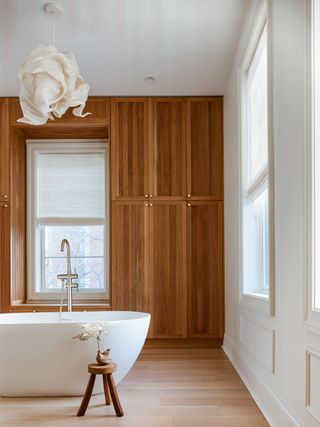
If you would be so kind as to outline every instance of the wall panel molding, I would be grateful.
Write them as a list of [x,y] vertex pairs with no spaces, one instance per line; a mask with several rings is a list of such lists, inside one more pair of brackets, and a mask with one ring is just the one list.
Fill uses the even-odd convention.
[[273,374],[275,373],[275,329],[265,323],[246,313],[240,313],[240,342],[246,352],[247,352],[261,365]]
[[320,358],[320,351],[308,346],[306,350],[306,392],[305,407],[308,412],[320,423]]
[[232,337],[226,334],[224,338],[224,342],[222,348],[238,373],[244,383],[258,406],[269,423],[273,427],[300,427],[306,425],[300,419],[293,408],[291,408],[288,402],[284,400],[282,396],[278,395],[272,387],[264,378],[248,361],[246,354],[240,349],[238,344],[234,341]]

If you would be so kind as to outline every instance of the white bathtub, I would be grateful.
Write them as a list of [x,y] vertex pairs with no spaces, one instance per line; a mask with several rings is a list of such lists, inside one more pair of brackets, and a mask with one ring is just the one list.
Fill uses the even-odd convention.
[[[108,334],[102,337],[101,351],[110,347],[112,359],[118,364],[118,370],[114,376],[116,383],[120,382],[130,370],[139,355],[146,338],[150,321],[150,315],[146,313],[111,311],[97,312],[50,313],[0,314],[0,396],[78,396],[84,393],[88,379],[87,364],[95,361],[97,348],[95,339],[86,342],[82,342],[71,338],[80,333],[80,325],[89,322],[107,321]],[[102,383],[101,378],[97,378],[94,393],[102,393]]]

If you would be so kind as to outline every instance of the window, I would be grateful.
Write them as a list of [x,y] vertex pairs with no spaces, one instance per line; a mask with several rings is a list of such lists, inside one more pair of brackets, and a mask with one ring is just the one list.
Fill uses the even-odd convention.
[[320,35],[320,4],[319,0],[313,0],[312,5],[311,48],[311,75],[312,127],[311,156],[310,160],[311,166],[311,198],[310,202],[311,218],[310,236],[312,265],[311,284],[312,288],[310,294],[309,309],[319,315],[320,313],[320,221],[320,151],[319,147],[320,141],[320,122],[319,118],[320,110],[320,43],[319,39]]
[[106,181],[108,174],[107,165],[107,147],[106,142],[28,141],[28,300],[60,300],[62,282],[57,279],[57,274],[67,272],[66,253],[60,250],[61,240],[68,239],[71,249],[71,263],[78,275],[79,293],[74,292],[74,298],[81,300],[106,300],[108,293],[108,264],[107,260],[108,246],[107,210]]
[[247,54],[242,71],[242,194],[242,251],[243,268],[242,293],[268,298],[270,283],[270,253],[269,200],[268,130],[268,96],[267,53],[267,32],[265,20],[255,43]]

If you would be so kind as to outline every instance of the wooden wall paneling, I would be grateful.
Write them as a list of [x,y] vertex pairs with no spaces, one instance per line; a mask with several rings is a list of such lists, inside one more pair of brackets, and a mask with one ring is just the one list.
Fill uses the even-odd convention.
[[149,194],[149,133],[148,129],[149,123],[149,111],[147,98],[114,98],[111,103],[111,156],[113,160],[111,164],[112,188],[112,200],[144,200],[146,194]]
[[153,197],[159,200],[163,199],[184,200],[186,197],[186,103],[185,98],[171,97],[173,98],[161,98],[150,98],[150,183],[151,193]]
[[27,257],[26,217],[27,212],[26,209],[26,145],[24,137],[12,131],[10,137],[10,162],[11,178],[10,180],[11,186],[10,190],[11,194],[11,208],[10,223],[12,244],[11,247],[11,300],[12,304],[17,303],[24,303],[26,299],[26,261]]
[[150,204],[149,210],[150,220],[150,290],[151,310],[152,316],[150,338],[182,338],[187,336],[187,298],[186,253],[186,206],[185,202],[158,202]]
[[201,97],[199,98],[187,98],[187,192],[191,197],[192,200],[223,200],[223,97]]
[[215,338],[223,338],[224,328],[224,294],[223,237],[223,202],[190,202],[187,207],[188,253],[188,337],[195,338],[199,337],[202,338],[210,337]]
[[22,113],[18,98],[10,98],[10,108],[9,119],[11,127],[17,132],[21,133],[27,138],[52,138],[56,139],[61,138],[81,138],[85,139],[104,138],[109,139],[110,135],[110,99],[105,97],[89,97],[84,112],[92,112],[88,116],[81,118],[74,116],[70,108],[63,117],[48,121],[45,125],[35,126],[17,122],[18,119],[22,117]]
[[124,203],[118,202],[112,204],[112,224],[111,228],[112,242],[112,308],[115,310],[128,310],[150,312],[149,300],[148,263],[148,247],[149,243],[148,220],[148,216],[149,210],[146,202],[128,202]]
[[10,207],[9,202],[0,202],[0,302],[1,312],[7,312],[10,304]]
[[9,195],[9,123],[8,98],[0,98],[0,201],[8,201],[10,196]]
[[[87,106],[94,113],[83,120],[75,117],[69,113],[62,119],[57,119],[42,126],[35,126],[18,123],[17,119],[21,117],[21,111],[18,98],[9,98],[9,136],[10,192],[12,196],[10,200],[10,218],[9,222],[10,230],[10,240],[11,258],[7,264],[11,270],[11,278],[2,283],[4,288],[0,290],[5,297],[1,299],[6,302],[1,305],[1,311],[23,312],[34,311],[56,311],[58,307],[38,304],[26,304],[26,213],[26,138],[49,138],[73,138],[77,139],[96,138],[108,139],[109,135],[110,115],[110,99],[103,97],[93,97],[88,100]],[[110,304],[102,304],[93,306],[89,304],[88,306],[74,307],[75,311],[80,310],[105,310],[110,309]]]

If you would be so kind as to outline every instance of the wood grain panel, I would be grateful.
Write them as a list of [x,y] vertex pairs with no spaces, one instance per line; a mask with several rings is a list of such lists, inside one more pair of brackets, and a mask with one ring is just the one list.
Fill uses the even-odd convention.
[[112,100],[111,110],[112,122],[111,155],[112,159],[112,196],[113,200],[134,198],[137,200],[144,199],[149,190],[148,177],[149,170],[148,147],[148,100],[145,98],[118,98]]
[[0,201],[9,201],[9,126],[8,98],[0,98]]
[[188,178],[187,191],[193,200],[223,200],[223,97],[215,97],[205,98],[187,98],[187,134]]
[[[55,118],[55,120],[49,120],[43,127],[47,126],[49,124],[54,124],[58,125],[66,122],[73,123],[93,122],[100,121],[110,122],[110,99],[105,97],[89,97],[87,101],[85,106],[84,113],[88,112],[92,113],[85,117],[81,118],[74,116],[72,112],[72,108],[69,108],[64,115],[60,118]],[[11,106],[10,111],[10,123],[15,124],[18,119],[22,117],[22,112],[18,98],[10,98],[10,102]],[[19,125],[23,126],[23,123],[19,123]]]
[[155,98],[151,99],[151,119],[150,123],[151,137],[150,163],[152,167],[150,176],[151,186],[150,184],[152,196],[159,199],[163,198],[180,200],[185,199],[186,195],[186,105],[185,98],[177,98]]
[[0,202],[0,302],[1,312],[5,312],[10,303],[10,207],[8,202]]
[[25,302],[26,298],[26,256],[27,258],[26,248],[27,244],[26,239],[26,145],[24,137],[12,131],[10,137],[10,163],[11,177],[10,181],[11,203],[11,214],[10,218],[11,234],[12,243],[11,248],[11,297],[12,303],[18,303]]
[[16,122],[22,116],[22,113],[18,98],[10,98],[10,108],[9,119],[11,127],[22,134],[27,138],[77,138],[87,139],[94,138],[104,138],[108,139],[110,135],[110,99],[103,97],[89,97],[84,111],[93,113],[83,118],[79,118],[72,115],[72,109],[67,110],[64,116],[60,118],[55,118],[55,120],[49,120],[45,125],[35,126]]
[[224,331],[224,287],[223,248],[223,202],[191,202],[187,208],[188,226],[188,337],[204,337],[222,338]]
[[124,310],[149,311],[149,284],[147,280],[148,258],[148,238],[147,221],[148,209],[144,203],[130,204],[113,204],[112,209],[112,224],[111,228],[112,232],[112,308],[116,310]]
[[186,208],[185,203],[181,202],[162,203],[158,202],[149,207],[150,213],[150,276],[151,298],[151,311],[152,315],[151,324],[151,338],[164,338],[169,337],[174,338],[185,337],[187,333],[187,303],[186,270]]
[[[103,97],[95,97],[88,100],[87,106],[94,113],[83,120],[68,115],[62,119],[58,119],[43,126],[34,126],[18,123],[16,121],[21,115],[19,100],[11,97],[6,104],[6,113],[9,118],[9,150],[8,161],[6,165],[8,172],[10,169],[10,204],[9,234],[11,255],[4,262],[2,255],[0,261],[1,265],[5,265],[5,271],[11,270],[11,277],[2,283],[1,293],[2,297],[1,311],[5,312],[10,311],[24,312],[36,310],[41,311],[56,311],[58,306],[49,306],[37,304],[26,304],[26,214],[26,138],[108,138],[108,131],[110,119],[110,99]],[[83,305],[74,310],[80,310],[89,309],[96,310],[110,309],[110,305],[106,304],[93,306]]]

